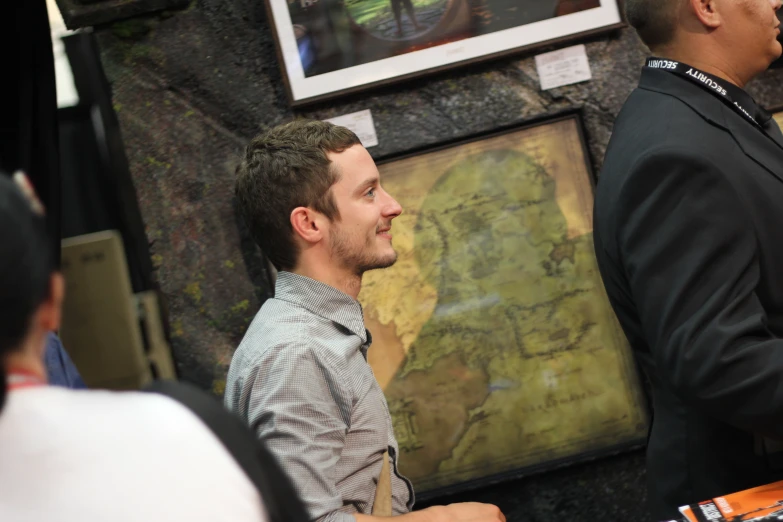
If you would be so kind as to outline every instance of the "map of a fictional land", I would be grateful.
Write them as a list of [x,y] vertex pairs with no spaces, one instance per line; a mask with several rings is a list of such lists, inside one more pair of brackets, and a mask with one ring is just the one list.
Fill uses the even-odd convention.
[[647,428],[647,417],[630,350],[607,300],[594,257],[592,242],[592,187],[575,117],[566,119],[395,161],[380,166],[382,186],[400,202],[405,212],[393,221],[393,243],[400,257],[391,269],[367,272],[359,299],[363,304],[366,324],[374,339],[368,358],[388,400],[400,449],[400,468],[421,492],[510,472],[643,439]]
[[783,128],[783,112],[778,112],[773,115],[776,121],[781,128]]

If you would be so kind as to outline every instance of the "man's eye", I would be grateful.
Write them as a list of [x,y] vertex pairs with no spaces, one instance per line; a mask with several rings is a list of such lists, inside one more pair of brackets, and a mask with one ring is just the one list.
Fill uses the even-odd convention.
[[375,189],[371,189],[365,194],[370,197],[375,197]]

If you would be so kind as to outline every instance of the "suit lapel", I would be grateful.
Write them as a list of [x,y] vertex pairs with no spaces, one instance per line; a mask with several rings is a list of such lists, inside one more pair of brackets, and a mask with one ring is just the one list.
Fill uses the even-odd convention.
[[[726,114],[726,122],[729,131],[743,150],[745,154],[783,181],[783,136],[780,136],[780,129],[775,129],[767,136],[735,114]],[[725,107],[726,111],[730,111],[729,107]]]
[[724,129],[732,135],[746,155],[783,182],[783,136],[778,128],[774,128],[767,137],[760,129],[756,128],[718,98],[699,86],[668,72],[652,69],[644,69],[640,82],[640,88],[654,91],[673,96],[689,106],[708,121]]

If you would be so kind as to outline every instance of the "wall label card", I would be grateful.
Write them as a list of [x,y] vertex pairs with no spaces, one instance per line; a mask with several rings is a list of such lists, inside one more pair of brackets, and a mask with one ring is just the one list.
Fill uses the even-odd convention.
[[580,44],[560,50],[542,54],[536,56],[535,60],[540,80],[542,90],[546,90],[592,79],[591,72],[585,46]]
[[372,116],[371,111],[368,109],[324,120],[334,124],[345,127],[353,131],[359,138],[365,148],[373,147],[379,144]]

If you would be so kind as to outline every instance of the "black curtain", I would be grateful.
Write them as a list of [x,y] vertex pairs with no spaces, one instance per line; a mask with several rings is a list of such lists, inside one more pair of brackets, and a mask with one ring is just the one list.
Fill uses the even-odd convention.
[[43,0],[26,0],[3,4],[4,22],[0,36],[0,61],[1,79],[6,97],[0,105],[0,168],[8,174],[20,169],[27,173],[47,211],[47,221],[53,249],[59,260],[60,222],[60,188],[56,88],[52,45],[46,5]]
[[158,289],[154,279],[149,247],[125,151],[118,119],[112,105],[111,87],[104,73],[96,40],[92,33],[79,33],[64,37],[63,41],[80,101],[77,106],[59,110],[59,137],[61,144],[61,175],[63,196],[62,201],[61,225],[63,238],[111,229],[119,230],[122,236],[134,292]]
[[[118,121],[112,106],[110,86],[104,74],[96,41],[92,33],[79,33],[63,39],[80,100],[78,106],[58,110],[53,50],[47,8],[44,0],[22,0],[5,4],[0,43],[0,81],[6,95],[0,106],[0,170],[9,175],[20,169],[28,175],[46,209],[48,230],[59,265],[61,238],[110,229],[119,229],[123,239],[134,292],[159,289],[154,280],[149,248],[128,165]],[[161,294],[164,328],[168,330],[166,303]]]

